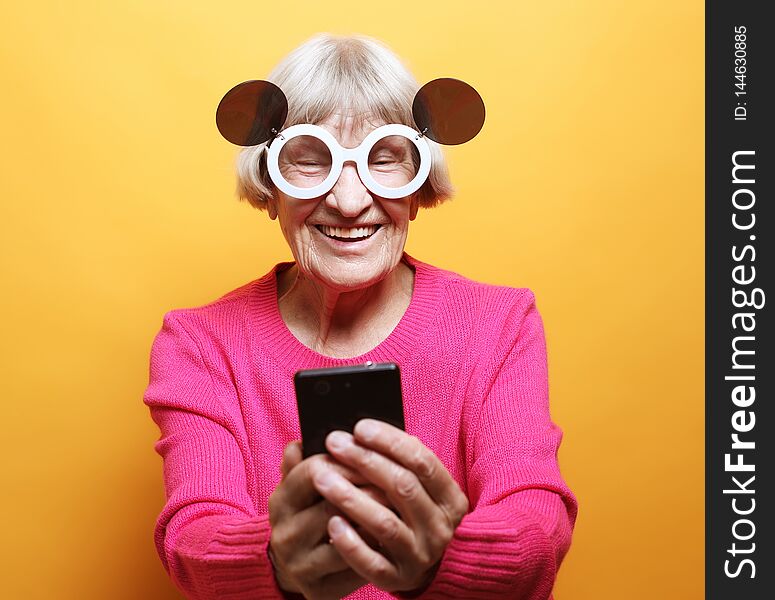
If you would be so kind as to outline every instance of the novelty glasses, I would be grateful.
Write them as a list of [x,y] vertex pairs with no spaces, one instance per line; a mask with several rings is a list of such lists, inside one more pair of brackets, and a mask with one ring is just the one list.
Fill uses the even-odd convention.
[[432,165],[431,151],[426,138],[447,145],[462,144],[476,136],[484,124],[484,104],[476,89],[457,79],[443,78],[426,83],[415,96],[411,111],[418,130],[403,124],[386,124],[370,132],[357,148],[343,148],[328,130],[313,124],[297,124],[282,130],[288,110],[285,94],[275,84],[260,80],[245,82],[234,87],[222,98],[216,113],[216,124],[224,138],[237,145],[252,146],[267,142],[267,166],[270,178],[276,187],[287,195],[300,199],[321,197],[334,187],[346,162],[354,162],[363,184],[373,193],[382,198],[393,199],[406,197],[419,189],[427,179]]

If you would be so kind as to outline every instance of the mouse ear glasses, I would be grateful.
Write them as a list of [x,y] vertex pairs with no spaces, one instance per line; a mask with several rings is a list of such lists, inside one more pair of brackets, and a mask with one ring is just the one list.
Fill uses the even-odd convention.
[[231,143],[242,146],[252,146],[267,142],[267,167],[274,186],[290,196],[303,200],[318,197],[331,190],[340,176],[345,161],[354,161],[363,184],[374,194],[389,199],[406,197],[420,188],[430,173],[432,158],[426,138],[445,145],[458,145],[473,139],[483,127],[485,116],[484,103],[476,90],[465,82],[450,78],[440,78],[427,83],[419,89],[413,101],[412,112],[417,130],[402,124],[388,124],[371,131],[357,148],[343,148],[325,128],[310,124],[299,124],[283,129],[288,112],[287,97],[277,85],[263,80],[246,81],[232,88],[221,100],[216,112],[216,124],[221,135]]

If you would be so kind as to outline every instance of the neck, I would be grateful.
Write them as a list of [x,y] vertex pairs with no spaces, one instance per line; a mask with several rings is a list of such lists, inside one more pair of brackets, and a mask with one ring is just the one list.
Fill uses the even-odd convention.
[[348,357],[364,353],[381,343],[397,325],[411,302],[414,280],[414,270],[402,260],[385,278],[365,288],[343,291],[332,289],[300,272],[296,263],[278,275],[278,302],[281,314],[287,326],[302,343],[321,353],[336,356]]

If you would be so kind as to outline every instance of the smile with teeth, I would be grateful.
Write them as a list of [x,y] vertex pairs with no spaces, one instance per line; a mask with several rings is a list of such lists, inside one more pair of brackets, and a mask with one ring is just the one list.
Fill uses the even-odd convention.
[[373,235],[382,225],[372,225],[352,228],[340,227],[334,227],[326,225],[315,225],[316,228],[328,237],[342,241],[358,241],[367,239]]

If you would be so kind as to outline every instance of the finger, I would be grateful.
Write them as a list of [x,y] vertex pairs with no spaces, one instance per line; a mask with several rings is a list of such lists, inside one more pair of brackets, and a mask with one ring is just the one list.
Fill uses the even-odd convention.
[[340,431],[330,433],[326,440],[327,445],[338,461],[355,468],[385,493],[390,501],[398,510],[402,517],[412,529],[416,529],[418,524],[424,526],[434,523],[445,523],[446,516],[429,495],[417,476],[412,472],[379,452],[354,442],[350,434]]
[[343,559],[355,573],[379,587],[390,588],[398,576],[398,569],[386,557],[368,546],[364,541],[346,521],[339,517],[332,517],[329,521],[328,530],[333,544]]
[[284,518],[312,505],[320,499],[320,495],[312,483],[313,473],[322,468],[333,469],[349,480],[366,483],[366,479],[356,471],[340,463],[328,454],[317,454],[303,460],[290,470],[287,475],[278,485],[269,497],[269,507],[270,521],[273,526]]
[[407,525],[393,511],[374,500],[367,494],[330,468],[315,475],[313,481],[315,486],[326,499],[355,523],[359,525],[370,534],[393,555],[404,556],[412,553],[414,541],[414,535]]
[[[377,502],[396,512],[397,512],[383,491],[377,487],[372,485],[366,485],[364,486],[359,486],[361,490]],[[381,547],[380,542],[376,539],[367,531],[362,528],[358,523],[351,524],[364,541],[372,548],[377,549]],[[331,516],[338,513],[341,517],[344,514],[326,501],[331,507]],[[325,534],[328,538],[328,533]]]
[[[375,486],[371,485],[359,486],[361,490],[375,501],[397,513],[392,504],[382,490]],[[380,542],[376,539],[367,531],[362,528],[358,523],[351,524],[366,543],[371,547],[376,549],[381,547]],[[344,516],[342,512],[326,501],[331,507],[331,516],[338,513],[340,516]],[[328,538],[328,533],[325,534]]]
[[364,486],[359,486],[362,491],[370,496],[375,501],[392,510],[395,510],[394,506],[382,489],[374,485],[362,485]]
[[[296,560],[291,570],[292,575],[298,580],[304,581],[317,580],[327,576],[349,570],[350,568],[336,549],[332,543],[327,542],[322,544],[317,545],[309,551],[296,556]],[[326,537],[328,540],[329,534],[326,530]],[[323,523],[327,528],[327,522]]]
[[284,552],[295,552],[299,549],[309,549],[320,543],[327,543],[328,539],[327,528],[327,522],[331,516],[343,514],[327,500],[322,500],[296,513],[293,518],[284,520],[272,529],[272,545],[276,553],[281,554],[281,559],[286,559]]
[[282,479],[299,463],[303,460],[302,448],[300,440],[294,440],[285,446],[281,466]]
[[288,516],[295,514],[315,503],[320,497],[311,482],[310,466],[312,462],[321,460],[321,455],[317,455],[304,460],[291,469],[275,488],[268,499],[268,504],[270,519],[270,524],[274,527]]
[[457,526],[469,507],[468,499],[438,457],[417,438],[387,423],[372,419],[361,419],[354,427],[354,439],[360,444],[369,447],[390,458],[415,474],[436,504],[443,509],[453,526]]

